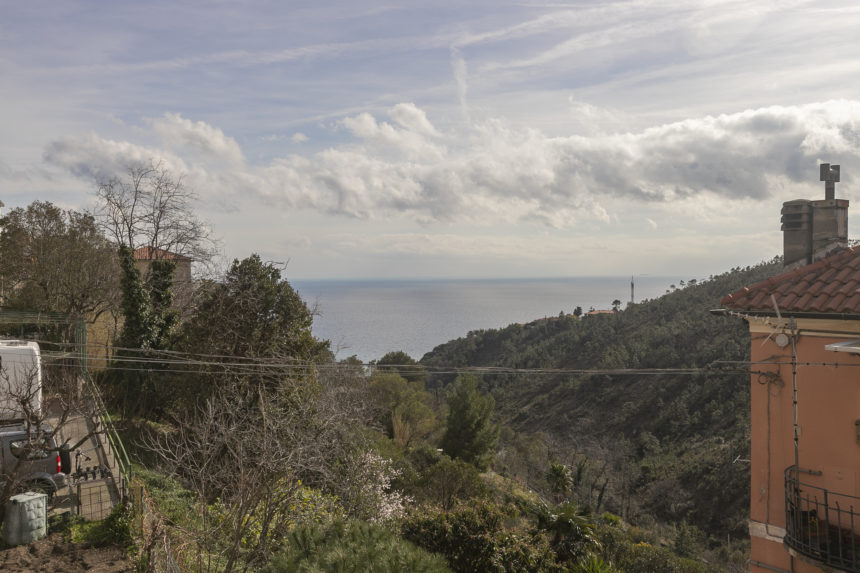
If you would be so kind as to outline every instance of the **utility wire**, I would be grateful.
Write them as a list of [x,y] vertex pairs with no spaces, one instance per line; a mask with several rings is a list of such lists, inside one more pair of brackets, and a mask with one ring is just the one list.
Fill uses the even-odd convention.
[[[791,361],[771,360],[754,362],[749,360],[733,361],[720,360],[701,367],[683,368],[522,368],[491,366],[430,366],[410,364],[386,364],[364,363],[349,365],[335,362],[325,363],[279,357],[271,358],[214,354],[199,354],[176,351],[117,347],[111,347],[112,351],[122,350],[122,354],[103,358],[89,358],[93,360],[105,360],[105,370],[135,371],[159,373],[183,373],[236,375],[243,374],[269,374],[273,373],[336,370],[353,366],[365,369],[390,370],[402,374],[458,374],[462,373],[527,375],[640,376],[715,374],[722,373],[755,373],[754,366],[791,365]],[[860,363],[840,362],[797,362],[796,366],[815,367],[858,367]],[[69,358],[75,355],[69,351],[42,350],[44,358]],[[56,343],[45,340],[35,340],[41,344],[61,346],[80,351],[83,346],[77,343]],[[45,366],[63,366],[49,362]],[[202,366],[210,369],[201,370]]]

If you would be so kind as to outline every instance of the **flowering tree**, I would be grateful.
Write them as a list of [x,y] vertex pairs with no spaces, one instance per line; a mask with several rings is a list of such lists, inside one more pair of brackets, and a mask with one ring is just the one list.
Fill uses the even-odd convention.
[[385,522],[402,516],[406,505],[412,502],[411,498],[392,488],[391,484],[394,479],[400,475],[401,471],[393,467],[391,460],[382,457],[371,449],[354,457],[349,467],[349,473],[353,476],[351,482],[355,485],[344,493],[346,507],[357,517],[373,523]]

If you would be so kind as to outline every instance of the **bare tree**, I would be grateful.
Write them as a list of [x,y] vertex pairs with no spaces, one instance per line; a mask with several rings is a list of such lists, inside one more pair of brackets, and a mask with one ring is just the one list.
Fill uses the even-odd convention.
[[[294,495],[303,484],[330,489],[345,483],[341,461],[350,457],[355,450],[363,450],[355,426],[366,417],[362,388],[347,371],[333,366],[333,370],[318,378],[281,376],[278,384],[271,380],[254,384],[224,385],[191,415],[178,422],[175,432],[152,434],[147,446],[158,455],[166,468],[201,497],[200,517],[192,522],[198,528],[188,532],[198,546],[198,569],[209,570],[208,558],[213,550],[222,554],[224,570],[231,571],[238,567],[242,556],[249,562],[263,560],[272,552],[271,542],[284,537],[294,517],[288,506],[296,503]],[[220,515],[212,515],[212,502],[220,501]],[[252,546],[248,547],[249,530],[254,532]]]
[[181,175],[176,176],[161,162],[151,161],[147,164],[129,166],[124,177],[114,177],[98,183],[96,195],[100,203],[94,214],[107,235],[119,245],[125,245],[133,250],[143,247],[151,247],[146,258],[157,259],[167,251],[200,262],[209,261],[215,254],[217,245],[207,225],[194,214],[193,205],[197,198],[196,192],[186,186]]

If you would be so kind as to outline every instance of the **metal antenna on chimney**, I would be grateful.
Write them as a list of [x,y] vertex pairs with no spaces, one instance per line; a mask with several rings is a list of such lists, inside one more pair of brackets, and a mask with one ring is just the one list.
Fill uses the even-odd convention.
[[830,200],[835,199],[835,183],[840,182],[840,166],[827,163],[822,163],[820,166],[820,181],[825,181],[825,199]]

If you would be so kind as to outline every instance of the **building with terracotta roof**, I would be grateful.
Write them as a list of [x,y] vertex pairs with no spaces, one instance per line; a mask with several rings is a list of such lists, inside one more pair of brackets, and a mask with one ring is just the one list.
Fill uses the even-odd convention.
[[170,260],[176,262],[176,268],[174,274],[174,282],[177,284],[190,284],[191,280],[191,267],[192,259],[186,256],[162,249],[149,246],[145,246],[134,249],[134,257],[138,268],[143,276],[145,277],[148,271],[150,262],[154,260]]
[[604,315],[614,315],[618,312],[613,310],[607,309],[602,309],[600,310],[591,310],[587,312],[583,315],[583,318],[599,316]]
[[[750,572],[779,572],[860,571],[860,341],[860,247],[847,248],[847,201],[828,196],[822,201],[790,201],[783,206],[786,270],[782,274],[739,290],[721,299],[724,310],[747,319],[751,337],[751,492],[749,528],[751,540]],[[805,209],[804,222],[794,218],[799,204]],[[825,170],[831,167],[824,163],[821,180],[825,180]]]

